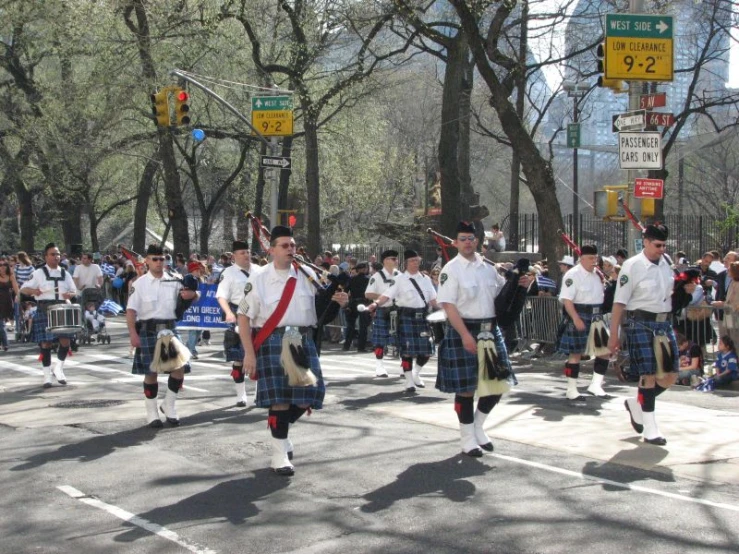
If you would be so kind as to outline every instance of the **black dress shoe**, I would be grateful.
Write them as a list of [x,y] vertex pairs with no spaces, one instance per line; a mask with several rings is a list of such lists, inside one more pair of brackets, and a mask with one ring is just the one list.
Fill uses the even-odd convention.
[[165,412],[163,406],[160,406],[160,410],[164,415],[165,413],[166,421],[167,423],[172,426],[179,426],[180,424],[180,420],[176,418],[173,418],[167,417]]
[[148,425],[148,427],[153,428],[162,428],[163,426],[163,424],[161,420],[155,419],[157,420],[152,420]]
[[272,468],[273,472],[274,472],[278,475],[283,476],[290,476],[294,475],[294,468],[290,466],[284,466],[286,467],[276,468]]
[[236,406],[237,407],[243,408],[247,406],[247,403],[244,401],[237,401]]
[[416,393],[416,388],[414,387],[408,387],[405,389],[405,393],[409,395],[412,395]]
[[52,383],[48,382],[46,382],[43,384],[43,388],[46,389],[51,388],[53,386]]
[[646,443],[654,445],[662,446],[666,445],[667,441],[664,437],[655,437],[657,438],[649,439],[645,438],[643,439]]
[[466,455],[472,457],[478,458],[483,456],[483,452],[480,448],[476,448],[471,450],[463,453]]
[[494,450],[494,446],[492,442],[490,442],[485,444],[479,445],[481,449],[482,449],[489,452],[493,452]]
[[578,395],[575,399],[566,398],[567,403],[570,405],[582,405],[587,404],[587,402],[586,397],[582,395]]

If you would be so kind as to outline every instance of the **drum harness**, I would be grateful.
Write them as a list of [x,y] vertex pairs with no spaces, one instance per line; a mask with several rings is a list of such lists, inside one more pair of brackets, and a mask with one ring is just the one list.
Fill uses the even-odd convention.
[[47,281],[51,281],[55,283],[54,291],[55,299],[53,300],[39,300],[38,305],[42,312],[46,312],[46,309],[50,306],[64,302],[59,295],[59,282],[62,282],[66,280],[66,270],[60,266],[61,276],[59,277],[52,277],[47,266],[45,265],[41,268],[45,276]]
[[[397,320],[398,312],[397,307],[394,299],[392,305],[388,309],[388,318],[389,322],[388,331],[389,335],[393,336],[397,334]],[[384,269],[382,269],[378,272],[386,285],[389,283],[392,285],[393,280],[385,277]],[[397,274],[395,273],[390,277],[393,277]]]
[[[409,276],[409,279],[413,286],[415,288],[424,304],[423,313],[417,312],[415,313],[415,317],[420,319],[421,318],[425,319],[427,313],[429,309],[429,305],[425,298],[425,297],[416,280]],[[427,327],[427,331],[421,333],[421,336],[432,336],[428,329],[428,324]]]

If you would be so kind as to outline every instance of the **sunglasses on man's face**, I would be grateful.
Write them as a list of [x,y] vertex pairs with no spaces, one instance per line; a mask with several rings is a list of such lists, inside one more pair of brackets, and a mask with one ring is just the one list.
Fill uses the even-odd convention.
[[458,241],[463,242],[470,242],[474,241],[476,237],[472,236],[461,236],[457,238]]
[[282,243],[275,246],[280,247],[284,249],[295,248],[296,248],[296,244],[294,243]]
[[153,256],[149,259],[154,262],[163,262],[165,259],[165,257],[161,256]]

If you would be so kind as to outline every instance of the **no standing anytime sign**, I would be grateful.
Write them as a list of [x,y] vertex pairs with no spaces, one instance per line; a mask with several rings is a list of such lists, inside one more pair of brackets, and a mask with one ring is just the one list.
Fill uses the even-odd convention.
[[661,138],[660,132],[621,132],[619,135],[619,163],[620,169],[628,170],[633,169],[662,169],[663,165],[662,161]]

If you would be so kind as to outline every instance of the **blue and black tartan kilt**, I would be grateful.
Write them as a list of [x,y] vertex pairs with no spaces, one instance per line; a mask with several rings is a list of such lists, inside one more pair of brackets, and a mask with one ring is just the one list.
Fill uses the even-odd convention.
[[383,347],[395,344],[396,338],[390,334],[390,310],[387,308],[378,308],[373,322],[372,339],[372,343],[374,347]]
[[[233,347],[229,348],[224,348],[224,352],[226,357],[226,362],[232,362],[236,361],[239,362],[243,361],[245,357],[245,353],[242,345],[240,340],[237,345]],[[229,304],[232,311],[235,315],[239,307],[234,304]],[[229,327],[230,330],[235,331],[236,324],[230,324]]]
[[302,345],[310,361],[310,368],[317,379],[317,385],[308,387],[292,387],[288,385],[288,377],[280,361],[283,335],[279,333],[272,333],[262,344],[257,353],[256,363],[258,382],[257,386],[256,405],[262,408],[268,408],[275,404],[285,404],[306,405],[316,410],[322,408],[325,395],[325,387],[315,344],[310,334],[302,334]]
[[66,338],[71,339],[75,337],[77,333],[65,334],[53,334],[47,331],[48,323],[47,314],[39,309],[35,313],[33,318],[32,335],[32,342],[39,343],[45,342],[52,343],[61,338]]
[[679,357],[676,339],[672,326],[670,322],[654,322],[629,319],[624,327],[626,332],[630,362],[631,373],[642,375],[656,375],[656,361],[653,344],[654,334],[663,334],[668,337],[671,347],[674,362],[673,371],[679,371]]
[[423,308],[419,309],[400,308],[398,322],[398,346],[401,357],[427,356],[431,356],[433,352],[433,348],[431,340],[432,335],[430,327],[426,319],[427,310]]
[[[477,354],[471,354],[464,349],[461,336],[452,326],[447,324],[444,336],[439,346],[439,358],[436,388],[442,392],[451,393],[473,392],[477,389],[478,377],[478,359]],[[493,335],[499,360],[507,366],[510,372],[512,370],[502,334],[499,328],[496,324],[491,331]],[[488,320],[464,320],[466,327],[475,338],[479,334],[482,323]]]
[[558,352],[566,354],[580,354],[584,353],[586,349],[588,336],[590,332],[591,323],[598,318],[603,317],[599,314],[585,313],[578,312],[578,314],[585,324],[587,328],[583,331],[578,331],[575,326],[573,320],[566,316],[567,323],[558,345]]
[[[156,372],[150,371],[150,365],[153,357],[157,339],[157,331],[141,331],[139,334],[141,346],[135,350],[132,370],[132,374],[155,374]],[[190,373],[191,367],[189,363],[183,367],[184,373]],[[178,332],[173,331],[178,339],[182,340]]]

